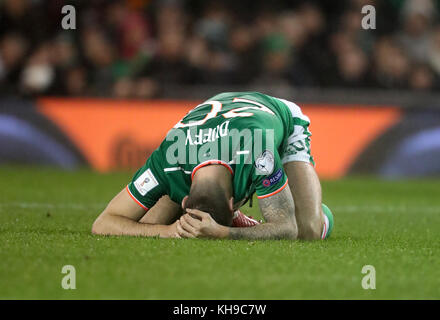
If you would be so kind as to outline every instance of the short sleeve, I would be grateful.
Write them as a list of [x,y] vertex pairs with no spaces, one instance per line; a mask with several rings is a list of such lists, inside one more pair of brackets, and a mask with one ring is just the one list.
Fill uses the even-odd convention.
[[260,199],[269,197],[276,194],[282,190],[287,186],[288,180],[283,167],[281,160],[277,151],[273,152],[269,150],[264,150],[261,154],[255,161],[255,167],[253,176],[254,184],[256,189],[257,197]]
[[159,181],[156,177],[158,176],[154,171],[154,170],[149,164],[150,161],[147,161],[147,163],[135,173],[131,182],[127,185],[126,189],[132,199],[140,206],[147,211],[165,194],[163,185]]

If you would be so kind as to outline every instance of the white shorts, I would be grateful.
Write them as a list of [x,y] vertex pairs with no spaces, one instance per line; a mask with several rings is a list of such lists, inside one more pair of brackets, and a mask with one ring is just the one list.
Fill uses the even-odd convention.
[[296,161],[307,162],[315,165],[314,160],[310,152],[310,141],[311,133],[309,130],[310,121],[308,117],[303,114],[299,106],[294,103],[280,98],[276,98],[285,104],[289,109],[291,113],[293,118],[294,128],[293,132],[288,138],[286,146],[284,150],[281,155],[281,159],[283,164],[290,162]]

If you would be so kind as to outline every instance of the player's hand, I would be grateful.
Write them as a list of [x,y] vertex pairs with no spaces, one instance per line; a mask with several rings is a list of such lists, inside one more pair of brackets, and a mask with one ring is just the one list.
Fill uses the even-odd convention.
[[163,238],[181,238],[181,236],[180,236],[177,228],[178,222],[178,220],[172,224],[168,226],[167,227],[166,231],[160,236]]
[[177,223],[177,230],[180,236],[184,238],[226,238],[229,232],[227,227],[223,226],[219,224],[212,218],[210,214],[196,209],[186,209],[187,213],[180,218]]

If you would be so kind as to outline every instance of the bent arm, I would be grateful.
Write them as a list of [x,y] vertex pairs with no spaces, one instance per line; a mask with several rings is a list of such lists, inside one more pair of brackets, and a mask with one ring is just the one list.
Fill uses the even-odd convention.
[[122,235],[152,237],[156,236],[163,237],[178,237],[176,230],[175,223],[170,225],[173,215],[174,217],[181,208],[167,197],[162,197],[150,211],[146,216],[145,210],[132,200],[124,188],[110,202],[94,223],[92,227],[92,233],[100,235]]
[[324,225],[324,215],[322,211],[322,194],[320,181],[313,166],[309,162],[293,161],[285,164],[284,168],[289,180],[289,183],[294,201],[295,205],[295,215],[297,220],[299,232],[298,238],[304,240],[310,240],[321,239]]
[[252,227],[240,228],[229,228],[228,237],[232,239],[250,239],[254,240],[261,239],[296,239],[298,234],[298,229],[295,214],[295,208],[291,192],[288,184],[282,191],[270,197],[261,199],[259,201],[261,211],[266,223],[257,225]]

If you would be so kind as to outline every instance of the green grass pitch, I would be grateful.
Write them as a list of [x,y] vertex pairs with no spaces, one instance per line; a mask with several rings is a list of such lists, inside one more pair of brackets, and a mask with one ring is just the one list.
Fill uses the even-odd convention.
[[[356,177],[335,181],[323,181],[324,202],[334,211],[335,227],[330,240],[312,242],[290,241],[226,241],[93,236],[90,232],[92,223],[107,203],[130,179],[131,173],[115,173],[103,175],[86,170],[69,172],[37,167],[2,166],[0,172],[0,299],[440,299],[440,182],[436,180],[384,181],[371,178]],[[364,290],[361,285],[363,265],[374,265],[376,272],[376,290]],[[64,290],[60,284],[65,275],[60,272],[64,265],[73,265],[76,270],[76,290]],[[254,209],[246,207],[243,211],[258,217],[256,201]]]

